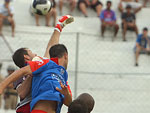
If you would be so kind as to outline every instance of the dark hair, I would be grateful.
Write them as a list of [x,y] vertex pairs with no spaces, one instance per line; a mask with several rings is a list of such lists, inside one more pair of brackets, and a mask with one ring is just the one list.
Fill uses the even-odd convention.
[[56,58],[56,57],[60,58],[65,54],[63,53],[68,53],[67,48],[66,49],[65,45],[61,44],[57,44],[53,46],[52,46],[49,51],[50,57],[52,58]]
[[68,109],[68,113],[88,113],[88,109],[86,105],[87,104],[85,104],[80,100],[75,100],[69,105]]
[[24,67],[26,64],[24,59],[24,55],[28,55],[28,54],[26,49],[28,48],[21,48],[17,50],[16,50],[14,54],[12,56],[14,63],[20,68]]
[[112,4],[112,2],[111,1],[107,1],[107,5],[108,3]]
[[88,109],[88,113],[89,113],[93,110],[95,103],[94,99],[90,94],[86,93],[84,93],[80,94],[77,98],[77,100],[79,100],[83,102],[87,105]]
[[145,27],[144,26],[143,31],[148,31],[148,29],[149,28]]

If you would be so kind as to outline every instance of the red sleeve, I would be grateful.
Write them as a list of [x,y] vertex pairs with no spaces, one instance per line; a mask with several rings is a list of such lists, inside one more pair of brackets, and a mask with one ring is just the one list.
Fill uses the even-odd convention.
[[68,85],[68,81],[67,83],[67,87],[69,91],[69,92],[71,95],[72,97],[72,94],[70,86]]
[[29,64],[32,71],[33,72],[37,71],[39,68],[43,66],[49,62],[49,59],[43,59],[45,60],[33,61],[29,61],[28,64]]

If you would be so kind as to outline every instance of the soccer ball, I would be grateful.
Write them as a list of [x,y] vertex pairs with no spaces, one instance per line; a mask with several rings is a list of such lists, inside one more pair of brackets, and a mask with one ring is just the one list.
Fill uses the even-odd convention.
[[51,9],[52,4],[51,4],[50,0],[32,0],[31,7],[32,12],[39,15],[46,15]]

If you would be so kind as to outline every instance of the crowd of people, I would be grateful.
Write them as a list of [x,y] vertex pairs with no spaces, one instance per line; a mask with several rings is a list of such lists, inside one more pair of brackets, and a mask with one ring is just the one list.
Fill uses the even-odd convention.
[[[57,15],[57,8],[58,6],[60,16],[61,15],[63,15],[63,8],[64,2],[69,3],[69,9],[70,15],[72,15],[76,7],[82,12],[85,17],[88,17],[88,13],[87,8],[91,8],[97,13],[97,17],[99,17],[101,21],[101,32],[102,36],[104,36],[105,28],[110,27],[114,27],[114,37],[116,37],[119,29],[119,25],[117,23],[116,12],[110,7],[113,5],[112,1],[110,1],[108,0],[106,9],[103,9],[103,3],[98,0],[58,0],[56,4],[56,1],[54,0],[50,0],[52,4],[52,8],[50,12],[45,16],[45,26],[51,26],[55,27],[56,23]],[[136,24],[136,13],[137,13],[143,8],[141,7],[146,7],[146,5],[149,1],[150,0],[146,0],[142,3],[144,4],[139,3],[139,0],[120,0],[119,4],[118,5],[118,10],[120,11],[121,15],[122,23],[121,27],[123,32],[123,41],[126,41],[126,31],[129,30],[135,31],[136,35],[138,34],[138,28]],[[12,37],[14,37],[15,33],[15,25],[14,16],[13,18],[14,12],[13,7],[10,6],[10,4],[11,0],[3,0],[5,1],[3,5],[2,3],[0,6],[0,35],[2,35],[2,28],[3,24],[11,25],[12,29]],[[39,18],[40,16],[35,14],[35,24],[38,26],[40,26],[39,22]],[[53,25],[50,24],[52,19],[53,19]]]
[[[139,56],[141,53],[150,55],[150,37],[148,35],[148,31],[149,31],[147,27],[143,28],[143,30],[142,34],[139,34],[138,25],[137,27],[136,20],[136,13],[138,13],[142,8],[143,7],[141,3],[138,2],[138,0],[133,1],[131,0],[121,0],[118,6],[118,8],[121,14],[121,18],[122,22],[121,21],[122,37],[123,41],[127,41],[126,36],[127,30],[129,30],[135,32],[137,38],[136,43],[136,45],[134,49],[135,53],[135,66],[139,66],[138,60]],[[99,17],[101,21],[101,33],[102,37],[104,37],[104,33],[107,27],[108,28],[113,28],[114,30],[114,36],[115,38],[117,34],[119,29],[119,25],[117,23],[116,15],[115,11],[111,9],[112,3],[111,1],[107,1],[106,5],[106,9],[102,10]],[[147,0],[144,2],[148,2]]]

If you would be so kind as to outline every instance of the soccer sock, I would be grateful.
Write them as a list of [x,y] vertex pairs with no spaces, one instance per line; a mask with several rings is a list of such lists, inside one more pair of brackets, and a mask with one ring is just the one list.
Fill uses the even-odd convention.
[[61,32],[63,27],[62,26],[60,22],[58,22],[54,29],[54,30],[58,30],[56,31]]

